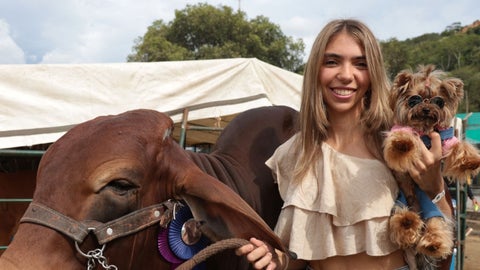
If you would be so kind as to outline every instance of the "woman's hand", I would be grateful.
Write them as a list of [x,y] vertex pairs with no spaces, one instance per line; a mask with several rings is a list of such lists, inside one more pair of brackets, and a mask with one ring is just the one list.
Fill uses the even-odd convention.
[[[444,189],[444,181],[442,176],[441,165],[441,161],[443,157],[442,152],[442,148],[440,135],[436,132],[433,132],[427,135],[431,138],[431,148],[427,149],[422,142],[422,157],[414,162],[415,167],[409,170],[409,174],[422,190],[433,199],[437,194],[441,193]],[[417,139],[421,141],[420,137]]]
[[274,248],[262,241],[255,238],[251,238],[250,243],[241,247],[236,250],[236,255],[241,256],[245,255],[247,260],[252,264],[255,269],[263,269],[272,270],[276,269],[281,263],[278,258],[279,258]]
[[[441,137],[437,132],[433,132],[427,135],[431,138],[431,148],[428,150],[422,142],[422,157],[415,161],[415,168],[410,169],[409,174],[422,190],[433,200],[439,194],[441,198],[435,203],[446,218],[451,218],[453,214],[449,203],[444,195],[449,190],[445,190],[446,186],[442,174],[442,160],[443,156],[442,152]],[[441,192],[444,192],[442,197]],[[418,140],[422,140],[419,137]]]

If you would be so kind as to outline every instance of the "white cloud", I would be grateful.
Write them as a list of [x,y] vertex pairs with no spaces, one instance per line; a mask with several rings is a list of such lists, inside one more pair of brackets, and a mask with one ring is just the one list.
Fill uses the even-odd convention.
[[17,45],[10,35],[9,25],[7,23],[0,19],[0,59],[2,64],[23,64],[25,61],[25,55],[21,48]]
[[[174,18],[173,8],[162,1],[146,0],[141,1],[123,0],[114,1],[110,0],[101,1],[91,0],[22,0],[24,1],[0,2],[0,18],[5,18],[10,24],[15,26],[16,35],[15,40],[20,48],[24,48],[26,57],[30,63],[80,63],[103,62],[125,62],[127,57],[130,52],[136,38],[143,35],[154,20],[169,17]],[[5,59],[0,59],[0,63],[6,63]]]

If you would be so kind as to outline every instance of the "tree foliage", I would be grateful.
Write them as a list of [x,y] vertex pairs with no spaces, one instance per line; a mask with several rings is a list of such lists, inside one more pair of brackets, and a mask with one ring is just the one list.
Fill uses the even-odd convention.
[[304,65],[303,60],[305,46],[302,39],[295,40],[284,35],[279,26],[270,22],[268,18],[261,15],[248,21],[244,12],[239,11],[235,12],[228,6],[215,7],[204,3],[194,5],[188,5],[182,10],[176,10],[174,20],[168,23],[158,20],[149,26],[144,36],[137,38],[132,49],[133,53],[128,56],[127,61],[140,61],[144,62],[159,61],[188,60],[226,58],[253,57],[288,70],[301,73]]
[[[304,64],[303,59],[305,46],[302,39],[295,40],[291,37],[284,35],[279,26],[271,22],[264,16],[258,16],[249,20],[244,12],[234,10],[227,6],[221,6],[215,7],[205,3],[193,5],[187,5],[185,9],[175,11],[175,18],[168,23],[161,20],[154,21],[143,36],[137,38],[132,49],[132,54],[128,55],[127,61],[139,61],[143,62],[205,59],[249,57],[254,57],[279,67],[298,73],[303,73]],[[392,80],[399,71],[410,68],[415,69],[420,64],[433,64],[453,76],[461,78],[465,84],[466,97],[469,101],[461,104],[459,111],[480,111],[480,23],[465,28],[458,22],[454,22],[441,33],[429,33],[403,41],[394,38],[386,41],[381,41],[387,72]]]
[[381,43],[388,75],[393,79],[396,74],[402,70],[407,69],[411,69],[415,70],[418,65],[423,64],[433,64],[445,71],[451,76],[458,77],[464,81],[466,96],[464,102],[460,105],[459,112],[472,111],[480,111],[480,26],[474,27],[463,27],[457,22],[447,27],[443,33],[431,33],[403,41],[399,41],[396,39],[380,42]]

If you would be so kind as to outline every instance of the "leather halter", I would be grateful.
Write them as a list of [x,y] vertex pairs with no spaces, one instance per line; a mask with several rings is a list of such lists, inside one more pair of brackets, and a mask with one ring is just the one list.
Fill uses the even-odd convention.
[[153,205],[130,213],[117,219],[104,223],[93,220],[88,220],[80,222],[69,217],[38,202],[31,202],[20,222],[23,223],[32,223],[42,225],[55,230],[69,237],[78,243],[82,243],[87,236],[91,233],[95,235],[99,244],[102,245],[121,237],[135,233],[159,222],[161,226],[165,227],[171,220],[174,214],[175,205],[179,203],[169,200],[162,203]]

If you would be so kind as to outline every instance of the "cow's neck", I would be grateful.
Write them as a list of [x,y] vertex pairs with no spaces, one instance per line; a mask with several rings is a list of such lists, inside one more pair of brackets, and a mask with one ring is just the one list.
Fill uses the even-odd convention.
[[80,260],[76,257],[77,252],[73,246],[73,242],[69,243],[70,240],[58,232],[52,230],[39,225],[31,224],[21,224],[12,242],[2,256],[2,259],[13,268],[4,268],[0,262],[0,268],[5,270],[16,269],[28,270],[49,269],[85,269],[84,259]]

